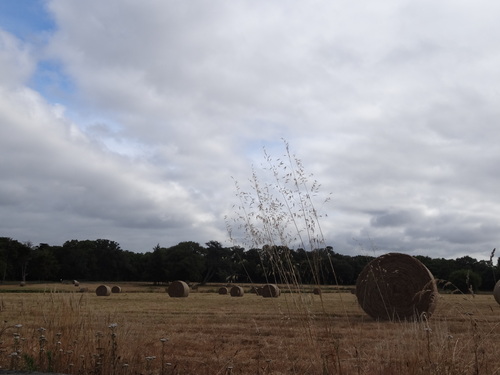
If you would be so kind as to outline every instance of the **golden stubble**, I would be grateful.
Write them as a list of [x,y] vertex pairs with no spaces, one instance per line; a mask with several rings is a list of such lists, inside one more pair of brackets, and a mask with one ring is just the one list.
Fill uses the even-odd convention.
[[243,298],[219,294],[217,285],[204,287],[184,298],[170,298],[163,287],[151,291],[151,286],[131,283],[122,286],[123,292],[109,296],[46,289],[44,293],[0,293],[2,319],[0,365],[4,368],[50,371],[75,374],[227,374],[492,374],[500,372],[500,360],[495,346],[500,338],[500,308],[491,295],[440,295],[436,312],[427,322],[378,322],[367,316],[359,307],[353,294],[331,289],[318,295],[308,292],[285,292],[278,298],[263,298],[249,292],[251,286],[246,286]]

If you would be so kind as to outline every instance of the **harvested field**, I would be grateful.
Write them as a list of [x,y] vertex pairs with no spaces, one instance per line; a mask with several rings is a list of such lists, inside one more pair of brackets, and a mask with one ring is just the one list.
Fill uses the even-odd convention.
[[[152,292],[147,285],[123,285],[126,291],[102,299],[93,293],[59,292],[57,288],[48,288],[43,293],[6,293],[10,287],[0,287],[0,303],[3,325],[1,329],[0,368],[48,371],[76,374],[206,374],[448,374],[500,374],[500,361],[495,348],[500,339],[500,307],[491,294],[471,296],[457,295],[440,295],[435,313],[428,322],[378,322],[366,315],[358,305],[355,295],[348,292],[338,293],[323,289],[321,295],[312,295],[310,286],[305,293],[284,293],[278,298],[266,298],[250,293],[236,299],[215,293],[221,285],[207,286],[185,298],[169,298],[163,286]],[[36,290],[34,286],[28,285],[21,290]],[[93,290],[95,286],[81,283]]]

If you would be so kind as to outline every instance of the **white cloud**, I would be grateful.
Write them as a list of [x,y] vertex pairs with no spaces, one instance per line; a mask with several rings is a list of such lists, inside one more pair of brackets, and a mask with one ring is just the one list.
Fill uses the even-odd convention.
[[283,153],[281,138],[289,140],[292,149],[333,198],[323,224],[328,241],[341,252],[354,253],[371,248],[454,257],[469,252],[486,258],[498,239],[495,233],[498,208],[496,166],[499,156],[498,98],[499,28],[492,3],[453,1],[328,2],[200,1],[185,3],[169,1],[88,1],[84,3],[53,0],[47,3],[57,26],[49,38],[43,56],[58,62],[64,74],[71,79],[75,90],[66,98],[64,110],[24,86],[37,63],[28,45],[3,32],[0,59],[2,95],[5,99],[0,114],[9,130],[2,142],[9,161],[1,166],[10,178],[0,184],[0,201],[19,216],[9,235],[23,238],[29,230],[21,224],[24,217],[43,213],[60,221],[61,234],[44,224],[45,242],[69,239],[75,233],[88,238],[106,234],[126,247],[145,251],[157,243],[174,243],[184,240],[225,240],[223,215],[231,211],[234,189],[230,176],[243,181],[250,176],[251,164],[260,165],[263,145],[275,156]]

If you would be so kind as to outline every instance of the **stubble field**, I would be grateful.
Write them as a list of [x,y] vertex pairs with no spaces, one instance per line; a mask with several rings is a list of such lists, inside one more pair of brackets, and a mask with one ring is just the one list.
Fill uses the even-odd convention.
[[100,284],[87,284],[88,292],[82,294],[73,285],[45,284],[33,286],[0,286],[0,364],[1,368],[59,372],[70,374],[197,374],[450,374],[500,374],[500,308],[491,295],[461,295],[441,294],[434,314],[427,322],[377,322],[366,315],[357,304],[356,297],[347,290],[325,289],[321,295],[314,295],[307,287],[301,292],[284,290],[279,298],[265,298],[249,293],[250,286],[246,284],[244,297],[218,295],[218,285],[210,285],[191,292],[188,298],[170,298],[163,287],[134,283],[121,283],[122,293],[96,297],[95,288]]

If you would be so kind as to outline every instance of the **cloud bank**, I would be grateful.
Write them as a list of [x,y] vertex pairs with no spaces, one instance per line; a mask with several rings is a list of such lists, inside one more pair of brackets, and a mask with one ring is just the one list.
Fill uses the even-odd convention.
[[55,26],[49,29],[45,21],[35,38],[0,23],[0,199],[2,236],[56,245],[70,239],[108,238],[133,251],[148,251],[159,242],[164,247],[188,240],[204,243],[213,240],[228,243],[224,217],[231,214],[235,199],[233,179],[244,182],[262,161],[262,147],[274,155],[282,155],[284,139],[332,200],[320,208],[326,215],[321,222],[327,244],[343,254],[398,252],[453,258],[467,254],[485,259],[498,244],[500,201],[497,192],[500,130],[499,121],[499,29],[494,4],[442,1],[332,2],[199,1],[184,3],[173,1],[98,1],[74,2],[51,0],[44,10]]

